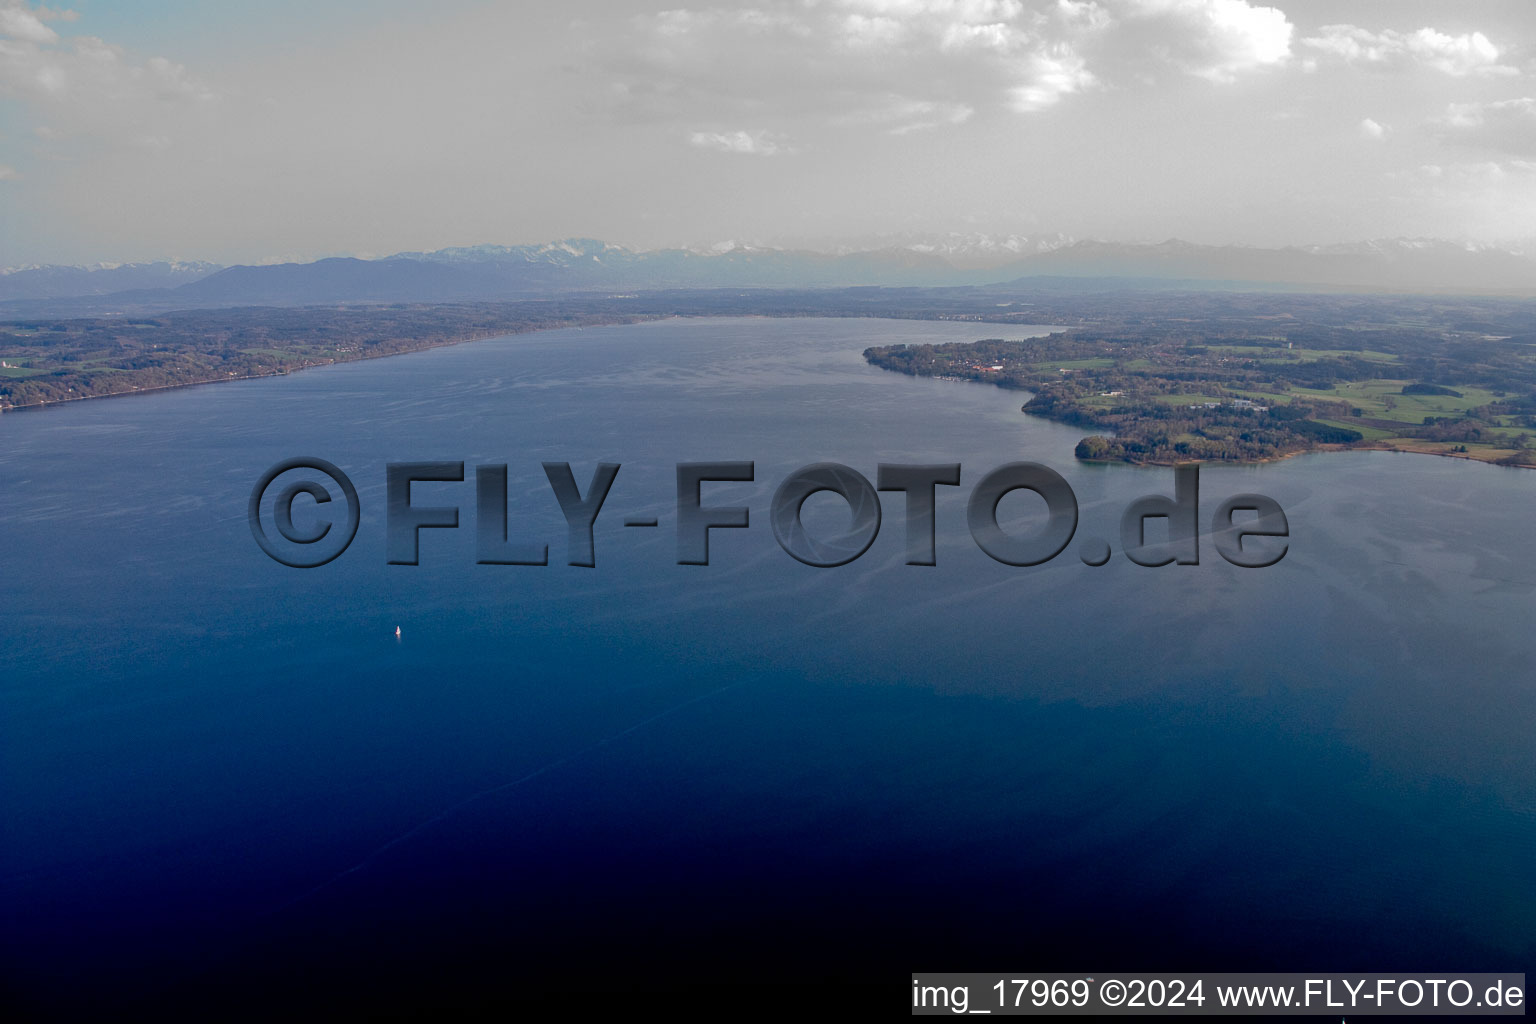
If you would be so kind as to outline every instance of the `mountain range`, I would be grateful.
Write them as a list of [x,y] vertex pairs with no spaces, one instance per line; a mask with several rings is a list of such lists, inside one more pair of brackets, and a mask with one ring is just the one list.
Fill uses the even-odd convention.
[[172,288],[204,278],[225,268],[218,264],[196,261],[162,261],[148,263],[100,264],[85,266],[34,265],[0,270],[0,300],[59,298],[109,294],[129,290]]
[[1079,289],[1100,278],[1116,278],[1115,287],[1237,288],[1247,285],[1293,290],[1536,293],[1536,256],[1522,251],[1429,239],[1396,239],[1327,246],[1272,248],[1200,245],[1173,239],[1155,245],[1072,240],[1058,237],[950,236],[900,239],[878,248],[819,251],[725,244],[705,249],[635,250],[592,239],[571,239],[539,245],[488,245],[396,254],[382,259],[330,258],[303,263],[221,267],[215,264],[173,261],[88,267],[30,267],[0,272],[0,316],[79,315],[124,310],[408,302],[494,301],[576,293],[623,292],[664,289],[996,286],[1003,289],[1038,287],[1058,278]]

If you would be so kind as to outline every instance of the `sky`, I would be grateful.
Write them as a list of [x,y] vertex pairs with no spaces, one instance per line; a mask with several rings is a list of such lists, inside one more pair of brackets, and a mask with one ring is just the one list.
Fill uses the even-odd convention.
[[639,248],[723,243],[814,245],[948,232],[1273,246],[1409,236],[1532,246],[1536,239],[1536,2],[1412,0],[802,0],[682,6],[614,0],[551,3],[148,0],[38,4],[0,0],[0,266],[173,258],[247,263],[591,237]]

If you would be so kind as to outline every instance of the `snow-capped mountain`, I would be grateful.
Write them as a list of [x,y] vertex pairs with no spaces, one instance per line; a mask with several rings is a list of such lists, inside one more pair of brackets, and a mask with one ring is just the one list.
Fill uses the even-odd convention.
[[1203,245],[1175,239],[1149,245],[1037,236],[958,234],[935,236],[888,236],[818,251],[747,244],[734,240],[698,248],[637,250],[585,237],[519,246],[486,245],[404,253],[371,260],[344,257],[256,266],[227,267],[171,262],[92,268],[29,268],[0,275],[0,297],[14,316],[110,309],[399,302],[491,301],[562,294],[669,289],[996,285],[1045,278],[1149,279],[1182,287],[1202,287],[1202,282],[1266,284],[1294,289],[1536,292],[1536,256],[1506,248],[1430,239],[1387,239],[1344,244],[1278,248]]
[[839,255],[892,250],[901,250],[940,257],[958,268],[979,268],[1000,266],[1031,256],[1047,253],[1074,243],[1075,238],[1060,234],[1029,235],[949,232],[940,234],[906,233],[875,235],[841,239],[803,239],[786,243],[786,247]]
[[170,288],[193,282],[223,269],[221,265],[197,261],[154,261],[156,262],[119,264],[103,263],[81,266],[35,265],[0,270],[0,301],[20,299],[38,299],[90,295],[103,295],[134,289]]
[[535,245],[507,246],[488,244],[466,247],[453,247],[427,252],[403,252],[387,258],[446,264],[464,264],[496,262],[546,263],[552,265],[569,266],[585,261],[600,261],[604,256],[621,258],[630,254],[630,249],[593,239],[575,238]]

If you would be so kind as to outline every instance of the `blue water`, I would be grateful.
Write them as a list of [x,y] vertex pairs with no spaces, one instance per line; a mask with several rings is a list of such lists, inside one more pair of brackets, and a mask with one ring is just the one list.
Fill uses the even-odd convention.
[[[1075,553],[1082,537],[1118,540],[1119,510],[1144,493],[1173,493],[1172,470],[1076,464],[1078,430],[1024,417],[1019,392],[888,374],[862,362],[865,346],[995,337],[987,326],[897,320],[682,320],[501,339],[275,378],[9,415],[0,420],[0,891],[5,997],[44,1013],[307,1004],[394,1008],[517,998],[531,986],[612,991],[807,979],[885,990],[899,1009],[911,970],[1530,970],[1536,950],[1536,628],[1535,473],[1394,453],[1319,454],[1256,467],[1202,468],[1202,527],[1222,497],[1256,491],[1281,503],[1291,523],[1290,553],[1270,569],[1235,569],[1205,541],[1199,566],[1084,565]],[[864,557],[836,570],[805,567],[778,548],[766,514],[774,489],[796,467],[836,460],[874,478],[878,462],[962,463],[962,486],[938,489],[937,566],[905,566],[903,496],[886,493],[884,527]],[[420,566],[385,564],[384,463],[435,460],[509,464],[510,534],[550,544],[548,567],[475,565],[473,482],[416,484],[415,505],[459,505],[461,529],[422,531]],[[259,552],[245,518],[249,490],[269,465],[298,454],[331,460],[357,483],[362,525],[346,553],[315,570],[287,569]],[[968,536],[964,501],[984,472],[1023,459],[1063,473],[1081,505],[1077,541],[1047,565],[1019,569],[991,561]],[[755,460],[755,482],[706,484],[705,504],[750,506],[751,528],[712,532],[709,567],[676,565],[674,464],[702,460]],[[566,566],[565,524],[539,464],[568,460],[582,489],[599,461],[623,464],[595,530],[596,568]],[[999,512],[1021,532],[1044,518],[1020,491]],[[812,527],[847,518],[825,493],[806,503]],[[658,529],[624,528],[626,516],[657,516]]]

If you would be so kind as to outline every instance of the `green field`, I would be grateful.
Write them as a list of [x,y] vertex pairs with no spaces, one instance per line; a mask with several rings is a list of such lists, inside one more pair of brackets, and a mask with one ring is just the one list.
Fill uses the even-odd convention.
[[[1182,310],[1162,321],[1152,317],[1099,329],[1083,328],[1034,339],[871,349],[865,356],[878,365],[919,374],[953,374],[1032,391],[1023,411],[1083,427],[1079,458],[1168,463],[1190,460],[1266,460],[1318,447],[1390,447],[1499,462],[1527,449],[1536,460],[1536,344],[1515,339],[1536,338],[1536,307],[1506,308],[1508,334],[1495,337],[1481,326],[1494,317],[1455,315],[1452,324],[1476,324],[1476,331],[1440,323],[1453,316],[1442,299],[1423,315],[1354,317],[1399,301],[1348,299],[1330,324],[1322,317],[1282,324],[1272,312],[1250,316],[1246,325],[1229,309],[1204,322]],[[1404,394],[1404,389],[1419,385],[1450,393]],[[968,369],[985,363],[986,374]]]

